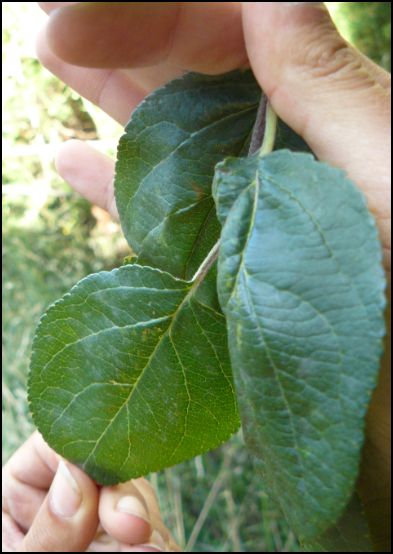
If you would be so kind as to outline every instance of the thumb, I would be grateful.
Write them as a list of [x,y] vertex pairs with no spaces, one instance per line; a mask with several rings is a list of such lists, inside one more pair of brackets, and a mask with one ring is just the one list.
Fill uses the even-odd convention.
[[77,467],[60,461],[49,492],[23,541],[19,552],[80,552],[85,551],[95,535],[98,524],[98,490],[93,481]]
[[390,100],[390,75],[345,42],[335,28],[323,3],[313,2],[261,2],[244,2],[243,7],[243,22],[247,51],[255,75],[279,117],[304,138],[318,158],[344,169],[366,194],[370,207],[379,221],[382,241],[390,243],[390,231],[387,221],[390,214],[388,195],[390,184],[389,174]]

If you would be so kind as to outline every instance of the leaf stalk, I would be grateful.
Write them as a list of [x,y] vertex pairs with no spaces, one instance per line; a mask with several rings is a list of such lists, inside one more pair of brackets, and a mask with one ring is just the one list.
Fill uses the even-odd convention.
[[268,101],[267,96],[262,92],[250,143],[248,155],[250,156],[259,151],[261,156],[271,152],[273,150],[277,126],[277,117],[273,109]]
[[219,249],[220,243],[220,238],[214,245],[194,275],[191,281],[195,285],[202,281],[216,260],[218,256]]
[[266,106],[265,119],[265,125],[263,141],[260,150],[259,156],[261,157],[273,151],[275,140],[277,128],[277,116],[269,102]]

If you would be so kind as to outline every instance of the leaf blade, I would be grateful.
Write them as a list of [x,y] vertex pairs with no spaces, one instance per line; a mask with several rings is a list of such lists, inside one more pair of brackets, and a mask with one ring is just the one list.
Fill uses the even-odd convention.
[[135,111],[119,144],[115,183],[116,200],[124,233],[133,250],[138,254],[140,263],[156,266],[181,278],[191,278],[217,239],[219,228],[214,211],[214,202],[211,196],[211,185],[215,164],[227,155],[240,153],[249,137],[253,125],[260,94],[260,90],[251,72],[235,72],[215,77],[190,73],[166,85],[148,97]]
[[[50,308],[41,323],[34,342],[29,387],[29,395],[34,421],[49,444],[67,458],[79,464],[100,483],[109,484],[145,474],[179,462],[218,445],[229,437],[237,428],[239,423],[227,352],[224,318],[215,305],[201,304],[194,285],[156,270],[135,265],[126,265],[110,273],[104,272],[90,276],[74,287],[70,293]],[[197,371],[203,354],[204,371]],[[199,351],[199,358],[193,359],[195,350]]]
[[339,171],[314,161],[309,155],[278,151],[259,159],[229,160],[218,165],[214,188],[219,216],[224,223],[218,269],[218,285],[220,302],[228,321],[229,344],[241,415],[247,441],[252,451],[264,461],[265,478],[296,533],[301,537],[316,536],[332,525],[342,512],[352,492],[358,469],[360,449],[363,441],[363,419],[378,370],[383,332],[384,280],[381,264],[381,251],[374,223],[359,192]]
[[[119,143],[115,177],[115,196],[123,231],[140,264],[157,267],[181,278],[190,279],[220,236],[220,226],[217,221],[211,190],[215,164],[228,155],[243,155],[247,153],[261,92],[258,84],[250,71],[234,71],[223,75],[213,76],[191,73],[172,81],[149,95],[134,112]],[[276,139],[277,147],[290,147],[296,150],[309,150],[304,141],[279,120]]]

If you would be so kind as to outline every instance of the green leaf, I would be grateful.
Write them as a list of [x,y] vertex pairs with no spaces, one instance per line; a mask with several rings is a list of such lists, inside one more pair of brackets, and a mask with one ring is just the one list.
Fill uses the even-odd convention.
[[124,234],[132,249],[137,254],[139,263],[161,268],[180,278],[191,278],[218,238],[220,230],[216,217],[211,188],[215,164],[227,156],[240,154],[245,151],[254,122],[261,91],[250,71],[237,71],[225,75],[209,76],[191,73],[173,81],[148,96],[134,112],[119,143],[115,183],[116,201]]
[[[235,71],[224,75],[213,76],[191,73],[173,81],[149,95],[134,112],[119,143],[115,182],[116,201],[124,234],[132,249],[138,256],[138,263],[157,267],[181,278],[190,279],[219,237],[220,227],[217,221],[211,190],[215,164],[230,155],[246,155],[261,94],[261,90],[251,71]],[[277,129],[276,143],[278,148],[287,147],[295,150],[310,151],[305,142],[280,120]]]
[[47,442],[59,453],[80,466],[101,484],[109,484],[140,476],[177,463],[217,446],[224,441],[238,428],[239,422],[228,356],[224,316],[216,308],[217,300],[204,292],[203,283],[182,281],[158,270],[133,264],[115,270],[91,275],[81,281],[43,316],[34,341],[29,384],[29,398],[34,421]]
[[360,500],[355,492],[343,514],[335,524],[310,543],[301,545],[304,552],[337,552],[341,553],[346,552],[373,552],[374,550],[365,514]]
[[218,165],[213,186],[219,218],[224,225],[218,265],[218,289],[220,302],[227,319],[230,352],[242,422],[248,446],[262,461],[264,479],[272,496],[277,500],[295,532],[301,539],[308,540],[319,535],[336,522],[351,497],[358,471],[360,453],[364,436],[364,417],[377,377],[382,348],[385,280],[381,264],[381,249],[374,221],[367,209],[363,196],[341,171],[315,161],[311,155],[278,151],[261,158],[230,159]]

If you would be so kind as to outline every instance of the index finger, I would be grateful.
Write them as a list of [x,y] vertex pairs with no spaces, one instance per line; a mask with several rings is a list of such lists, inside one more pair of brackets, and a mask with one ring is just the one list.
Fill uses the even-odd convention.
[[40,3],[42,8],[50,14],[48,29],[48,39],[50,46],[59,57],[71,64],[88,67],[111,68],[129,68],[144,67],[168,62],[182,70],[190,70],[208,73],[221,73],[240,67],[246,63],[247,57],[244,42],[241,18],[241,2],[83,2],[71,3]]

